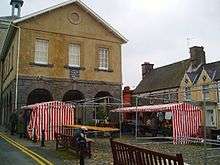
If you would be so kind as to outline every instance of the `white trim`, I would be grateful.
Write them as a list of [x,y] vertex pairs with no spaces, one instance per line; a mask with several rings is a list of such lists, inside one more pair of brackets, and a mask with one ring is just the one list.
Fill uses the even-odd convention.
[[[79,44],[69,44],[68,57],[68,65],[72,67],[80,67],[80,63],[81,59],[80,61],[81,55],[81,45]],[[74,49],[76,50],[77,48],[77,52],[72,52],[73,48]]]
[[50,11],[64,6],[68,5],[72,3],[77,3],[96,19],[97,19],[97,21],[101,23],[101,24],[105,26],[115,35],[124,41],[124,43],[126,43],[129,41],[123,36],[115,29],[108,23],[98,15],[91,9],[82,2],[83,1],[77,0],[69,0],[69,1],[61,3],[57,5],[55,5],[51,7],[41,10],[25,16],[21,18],[14,20],[13,23],[19,23],[28,19],[32,18]]

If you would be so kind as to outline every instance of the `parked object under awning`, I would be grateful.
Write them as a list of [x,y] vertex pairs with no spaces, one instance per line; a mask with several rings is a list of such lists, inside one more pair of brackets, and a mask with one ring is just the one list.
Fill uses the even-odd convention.
[[24,113],[29,113],[28,117],[27,128],[28,137],[33,138],[33,130],[35,130],[35,134],[38,141],[41,138],[42,134],[42,130],[45,130],[45,140],[53,140],[55,139],[54,134],[56,132],[60,133],[59,132],[62,126],[65,125],[73,125],[74,123],[74,107],[73,105],[62,102],[57,101],[53,101],[51,102],[47,102],[36,104],[25,106],[21,108],[26,112]]
[[201,126],[201,109],[198,107],[188,103],[171,103],[171,104],[151,105],[146,106],[128,107],[120,108],[112,110],[111,112],[118,112],[122,113],[127,112],[125,113],[133,112],[137,112],[135,113],[142,112],[171,112],[172,114],[173,135],[173,138],[175,143],[180,141],[182,142],[187,140],[187,138],[191,137],[195,137],[199,135],[199,126]]

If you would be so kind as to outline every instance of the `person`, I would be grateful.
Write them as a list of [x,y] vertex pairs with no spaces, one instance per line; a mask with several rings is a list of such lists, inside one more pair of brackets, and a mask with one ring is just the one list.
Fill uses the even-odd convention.
[[17,129],[17,133],[18,133],[20,138],[22,138],[24,135],[24,122],[23,113],[20,113],[18,118]]
[[11,135],[15,135],[14,134],[16,130],[17,121],[18,121],[16,112],[13,112],[10,116],[9,120],[10,124],[9,122],[10,126],[10,129]]
[[159,125],[157,124],[159,124],[158,121],[156,114],[157,113],[153,113],[152,115],[151,124],[151,132],[153,137],[156,137],[157,136],[158,128]]

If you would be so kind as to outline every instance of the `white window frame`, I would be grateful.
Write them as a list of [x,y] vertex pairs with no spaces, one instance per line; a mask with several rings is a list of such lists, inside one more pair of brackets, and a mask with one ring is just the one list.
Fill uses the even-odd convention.
[[207,101],[208,99],[209,101],[209,85],[203,85],[202,87],[203,99]]
[[38,64],[48,64],[48,56],[49,42],[48,40],[40,39],[36,39],[35,44],[35,55],[34,62]]
[[[213,109],[207,108],[206,113],[206,126],[211,127],[215,127],[216,125],[216,117],[215,110]],[[212,116],[211,123],[210,122],[209,118],[210,116],[211,115],[207,113],[211,113],[212,110],[212,114],[211,118]]]
[[104,70],[108,70],[109,68],[109,49],[107,48],[101,47],[101,49],[100,47],[98,51],[99,59],[99,69]]
[[189,87],[185,87],[185,100],[187,101],[191,101],[192,99],[191,88]]
[[80,58],[81,50],[81,46],[80,44],[76,44],[72,43],[70,44],[69,45],[69,64],[67,64],[71,67],[80,67]]

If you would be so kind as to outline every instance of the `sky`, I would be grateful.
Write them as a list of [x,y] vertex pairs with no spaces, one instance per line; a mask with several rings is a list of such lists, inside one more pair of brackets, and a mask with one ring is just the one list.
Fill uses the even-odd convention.
[[[122,47],[123,74],[123,86],[130,86],[132,89],[136,87],[141,80],[141,63],[148,62],[153,63],[155,68],[189,58],[189,47],[194,46],[203,46],[206,53],[207,62],[220,61],[220,0],[81,0],[87,5],[120,32],[124,36],[130,41]],[[22,8],[22,15],[25,15],[65,1],[66,0],[24,0],[24,5]],[[10,15],[11,13],[10,0],[1,0],[0,11],[0,16]]]

